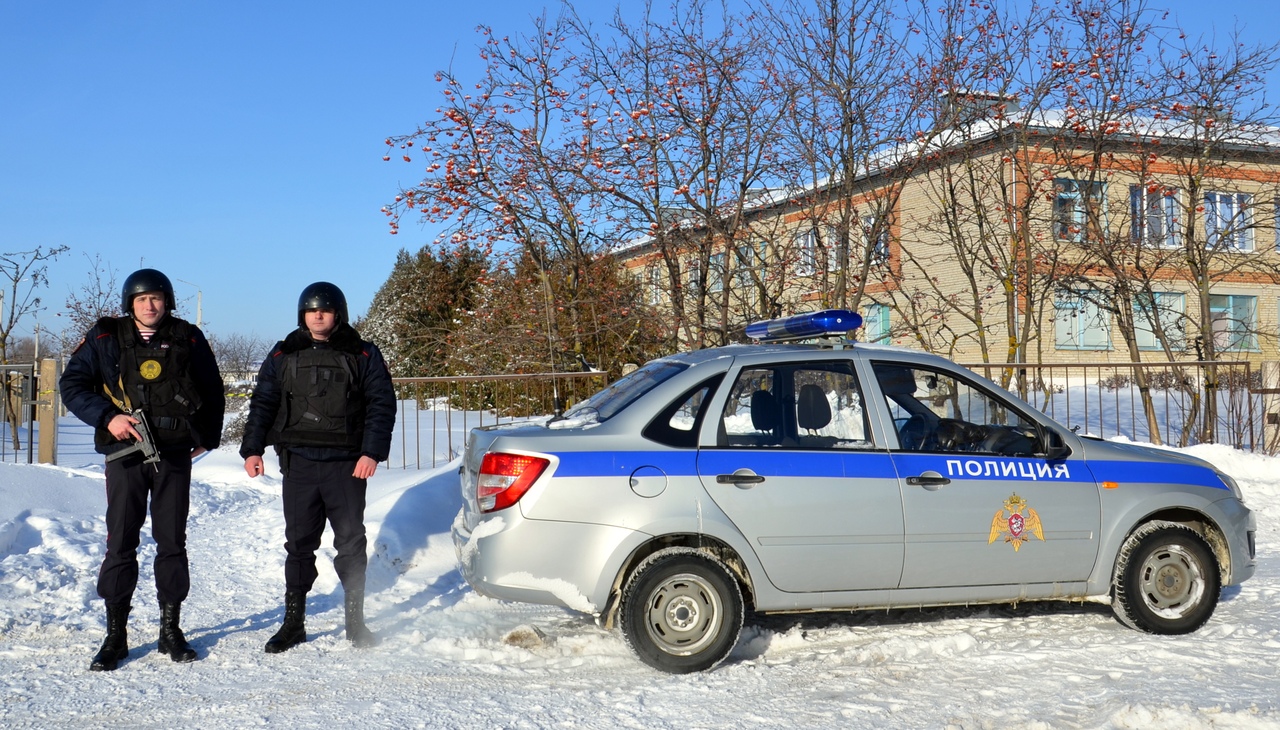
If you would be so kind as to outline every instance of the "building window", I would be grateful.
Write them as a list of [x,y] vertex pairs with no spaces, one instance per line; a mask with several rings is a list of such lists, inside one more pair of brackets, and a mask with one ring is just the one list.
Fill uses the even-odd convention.
[[1280,253],[1280,198],[1273,199],[1273,217],[1274,243],[1276,251]]
[[795,270],[797,275],[806,276],[813,275],[818,269],[818,244],[816,232],[811,228],[801,232],[795,237],[795,243],[797,254],[797,261]]
[[758,271],[758,275],[763,279],[764,273],[764,255],[766,243],[762,241],[759,245],[759,252],[749,244],[743,244],[734,249],[735,253],[734,268],[734,286],[739,289],[745,289],[753,284],[753,271]]
[[1055,332],[1057,349],[1066,350],[1111,350],[1110,316],[1096,302],[1097,292],[1064,291],[1059,293],[1055,300]]
[[1215,349],[1219,351],[1258,351],[1256,332],[1256,297],[1249,295],[1210,295],[1209,304],[1211,324]]
[[722,252],[710,255],[709,259],[707,277],[708,287],[708,291],[713,293],[722,291],[724,287],[725,267],[725,254]]
[[863,310],[863,342],[881,342],[888,344],[890,331],[889,324],[889,308],[886,304],[873,303],[866,306]]
[[[887,224],[883,224],[877,233],[876,228],[877,218],[873,216],[862,217],[863,239],[864,245],[871,244],[871,265],[878,265],[886,263],[889,258],[889,228]],[[874,242],[871,241],[874,233]]]
[[833,227],[827,226],[822,229],[819,245],[824,255],[827,272],[836,272],[844,269],[844,261],[840,251],[840,240],[837,230]]
[[701,270],[700,261],[696,259],[690,259],[687,264],[686,288],[689,295],[695,297],[700,296],[701,288],[700,276]]
[[1105,183],[1099,182],[1079,181],[1067,178],[1057,178],[1054,182],[1055,193],[1053,215],[1053,231],[1055,239],[1076,242],[1086,241],[1091,213],[1095,216],[1100,229],[1105,229],[1105,210],[1103,204],[1105,197]]
[[1164,350],[1160,335],[1163,334],[1171,349],[1178,351],[1185,349],[1185,295],[1181,293],[1167,292],[1155,292],[1149,295],[1139,295],[1134,302],[1134,311],[1135,333],[1138,346],[1140,350]]
[[1133,240],[1144,245],[1168,248],[1177,248],[1181,246],[1179,227],[1180,216],[1177,190],[1156,185],[1148,186],[1130,185],[1130,202]]
[[656,265],[647,268],[648,288],[648,303],[651,305],[656,305],[660,302],[661,294],[661,275],[660,268]]
[[734,248],[734,270],[733,283],[734,287],[740,290],[750,284],[750,271],[752,267],[752,260],[751,247],[746,244]]
[[[796,270],[797,275],[812,275],[824,269],[831,272],[839,271],[842,267],[838,250],[838,237],[834,228],[827,226],[819,227],[809,226],[795,237],[798,251]],[[765,243],[761,243],[761,259],[763,260],[765,249]]]
[[1212,192],[1205,192],[1205,226],[1207,247],[1211,249],[1228,249],[1241,252],[1249,252],[1253,250],[1251,195],[1246,193]]

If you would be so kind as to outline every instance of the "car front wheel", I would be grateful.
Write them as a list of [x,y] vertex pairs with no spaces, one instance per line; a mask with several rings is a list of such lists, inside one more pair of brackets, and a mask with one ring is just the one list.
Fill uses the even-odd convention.
[[620,627],[628,643],[640,659],[654,668],[671,673],[686,673],[707,670],[722,661],[735,645],[743,623],[743,599],[737,580],[722,562],[704,553],[689,549],[673,548],[650,555],[632,572],[623,589],[619,615]]
[[1220,568],[1212,552],[1202,537],[1187,526],[1168,522],[1153,522],[1139,528],[1126,540],[1117,561],[1113,585],[1113,609],[1119,620],[1133,628],[1155,634],[1184,634],[1197,630],[1210,618],[1218,602],[1221,586]]

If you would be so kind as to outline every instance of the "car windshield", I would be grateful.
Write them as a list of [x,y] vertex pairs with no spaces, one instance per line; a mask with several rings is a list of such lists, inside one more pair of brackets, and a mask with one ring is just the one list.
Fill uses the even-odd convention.
[[689,367],[687,364],[664,360],[654,361],[616,381],[587,399],[576,404],[565,412],[563,416],[552,421],[579,424],[605,421],[620,412],[633,402],[659,385]]

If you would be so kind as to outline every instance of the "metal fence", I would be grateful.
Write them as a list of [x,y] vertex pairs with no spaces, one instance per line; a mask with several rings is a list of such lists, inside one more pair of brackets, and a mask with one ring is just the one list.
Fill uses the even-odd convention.
[[599,372],[442,377],[393,378],[399,400],[397,432],[401,455],[399,464],[392,462],[389,466],[403,468],[427,468],[446,463],[461,453],[467,433],[474,427],[515,422],[561,413],[566,408],[603,387],[607,381],[607,373]]
[[1194,362],[1168,363],[964,364],[970,369],[1005,386],[1060,423],[1076,431],[1106,438],[1121,436],[1132,440],[1180,447],[1202,443],[1221,443],[1248,450],[1267,451],[1260,416],[1264,411],[1260,378],[1247,361]]
[[[1057,421],[1079,433],[1179,446],[1203,443],[1221,443],[1248,450],[1274,452],[1278,443],[1269,443],[1263,425],[1267,391],[1261,387],[1260,373],[1245,361],[1167,363],[965,364],[969,368],[1003,385]],[[469,429],[538,418],[557,413],[608,384],[605,372],[408,378],[393,378],[399,401],[395,448],[390,468],[434,468],[461,454]]]
[[[1181,447],[1201,443],[1220,443],[1257,452],[1280,452],[1280,363],[1264,363],[1261,372],[1245,361],[1169,363],[965,364],[968,368],[1003,385],[1057,421],[1080,433]],[[543,417],[560,412],[608,384],[605,372],[406,378],[393,379],[399,400],[397,434],[399,453],[389,466],[403,468],[430,468],[446,463],[460,453],[471,428]],[[0,461],[33,462],[36,410],[33,404],[37,377],[31,364],[4,365],[0,393]]]

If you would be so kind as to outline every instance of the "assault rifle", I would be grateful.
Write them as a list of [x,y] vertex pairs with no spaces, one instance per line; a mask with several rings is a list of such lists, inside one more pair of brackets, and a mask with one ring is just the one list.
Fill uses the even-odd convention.
[[144,456],[143,464],[153,464],[158,473],[159,469],[160,456],[155,444],[147,418],[142,410],[135,410],[131,415],[138,422],[133,426],[141,438],[127,446],[106,456],[106,462],[114,461],[139,452]]

